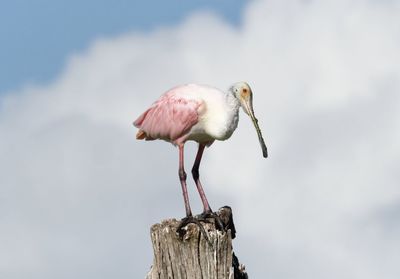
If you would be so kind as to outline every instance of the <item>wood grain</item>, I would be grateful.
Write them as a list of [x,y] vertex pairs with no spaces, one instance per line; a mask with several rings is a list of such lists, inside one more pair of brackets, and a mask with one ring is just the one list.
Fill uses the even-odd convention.
[[[208,223],[201,222],[207,233],[208,242],[196,224],[190,224],[185,227],[185,233],[182,238],[176,232],[180,222],[175,219],[168,219],[156,224],[151,227],[151,237],[154,254],[153,264],[150,271],[147,275],[146,279],[238,279],[246,279],[248,277],[243,265],[239,264],[237,258],[234,254],[232,248],[232,243],[231,230],[234,230],[233,220],[225,217],[224,224],[226,225],[225,232],[217,230],[211,218]],[[226,214],[222,207],[217,214]],[[233,227],[229,228],[230,223]]]

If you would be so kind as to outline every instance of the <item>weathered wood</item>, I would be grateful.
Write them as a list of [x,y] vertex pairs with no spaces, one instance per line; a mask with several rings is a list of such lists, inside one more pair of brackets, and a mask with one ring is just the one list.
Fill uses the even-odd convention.
[[182,237],[176,232],[180,222],[174,219],[163,220],[160,224],[156,224],[151,227],[151,237],[154,253],[154,258],[152,267],[146,278],[147,279],[214,279],[244,279],[248,278],[243,265],[240,265],[232,249],[232,239],[231,234],[234,238],[235,232],[231,211],[229,207],[223,207],[217,212],[225,226],[226,232],[217,230],[212,219],[208,223],[201,222],[207,234],[208,241],[200,231],[196,224],[190,224],[185,227],[185,231]]

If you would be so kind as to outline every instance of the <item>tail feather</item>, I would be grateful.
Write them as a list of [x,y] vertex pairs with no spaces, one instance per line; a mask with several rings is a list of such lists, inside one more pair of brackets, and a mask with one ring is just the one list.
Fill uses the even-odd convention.
[[143,139],[147,141],[156,140],[147,134],[146,133],[146,132],[142,130],[138,130],[137,134],[136,135],[136,139],[140,140],[144,140]]
[[139,130],[136,135],[136,139],[141,140],[146,139],[147,136],[145,132],[141,130]]

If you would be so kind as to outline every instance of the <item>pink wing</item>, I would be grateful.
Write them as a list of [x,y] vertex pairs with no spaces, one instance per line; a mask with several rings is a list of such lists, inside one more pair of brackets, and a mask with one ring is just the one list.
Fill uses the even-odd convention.
[[198,100],[188,99],[182,96],[179,96],[172,90],[163,95],[133,123],[135,126],[145,133],[147,139],[162,139],[177,143],[182,142],[192,126],[198,122],[198,109],[202,104],[202,102]]

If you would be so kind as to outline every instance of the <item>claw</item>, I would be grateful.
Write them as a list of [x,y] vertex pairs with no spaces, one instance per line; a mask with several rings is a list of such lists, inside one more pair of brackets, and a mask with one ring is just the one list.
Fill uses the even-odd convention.
[[222,220],[218,214],[214,212],[210,211],[206,212],[204,212],[198,216],[198,219],[203,221],[206,222],[211,222],[207,219],[214,219],[215,221],[215,225],[217,230],[219,230],[223,232],[226,232],[225,226]]
[[184,227],[191,223],[195,224],[199,227],[200,231],[203,235],[207,242],[212,246],[212,245],[211,241],[210,241],[207,233],[203,226],[198,219],[192,216],[188,216],[184,218],[183,218],[180,223],[176,231],[179,235],[182,240],[186,232],[187,231],[183,230]]

